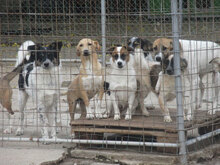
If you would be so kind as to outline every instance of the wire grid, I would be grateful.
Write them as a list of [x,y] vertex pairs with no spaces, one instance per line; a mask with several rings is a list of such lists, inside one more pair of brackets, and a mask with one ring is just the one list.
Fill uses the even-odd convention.
[[[17,1],[13,0],[3,0],[0,5],[1,12],[0,17],[1,24],[0,28],[1,34],[0,40],[1,48],[1,77],[14,68],[14,60],[16,57],[17,50],[21,43],[27,40],[32,40],[37,43],[41,43],[46,46],[54,41],[63,41],[63,46],[60,55],[63,62],[61,70],[58,74],[61,78],[60,85],[64,83],[64,87],[59,88],[59,93],[66,90],[65,82],[72,81],[75,76],[79,73],[79,67],[80,63],[73,63],[73,59],[80,61],[76,55],[76,46],[80,39],[85,38],[91,38],[98,41],[101,45],[101,1],[81,1],[59,0],[55,1],[49,0],[40,0],[38,1],[24,0]],[[133,1],[113,0],[106,0],[106,44],[107,48],[117,44],[126,45],[129,37],[135,36],[147,39],[152,42],[159,37],[172,37],[171,8],[170,0],[157,0],[149,1],[137,0]],[[191,1],[187,0],[182,0],[182,22],[180,39],[199,40],[219,42],[219,24],[220,4],[218,1],[196,0]],[[9,122],[6,111],[2,109],[1,117],[2,125],[2,137],[14,137],[15,131],[19,123],[18,101],[17,90],[17,76],[11,83],[13,90],[13,108],[15,112],[14,118],[11,125]],[[157,138],[153,136],[122,134],[104,134],[100,133],[96,134],[90,133],[87,134],[79,133],[78,138],[109,140],[131,141],[142,142],[157,142]],[[39,131],[38,114],[36,110],[36,103],[29,99],[25,112],[25,119],[26,126],[24,135],[21,137],[42,137]],[[71,138],[70,118],[66,101],[66,97],[61,96],[58,100],[58,115],[61,120],[62,126],[56,128],[61,129],[58,135],[59,138],[67,139]],[[202,103],[202,110],[210,110],[214,107],[211,102],[213,94],[212,92],[211,73],[203,79],[205,87],[205,94],[203,98],[206,102]],[[133,147],[126,145],[123,147],[115,145],[104,145],[99,146],[90,144],[86,147],[130,150],[135,149],[140,152],[150,151],[151,152],[157,152],[154,147],[147,147],[143,146]],[[210,129],[212,129],[220,123],[212,123],[212,126],[198,129],[199,124],[192,124],[193,130],[189,130],[187,138],[190,138],[190,132],[192,132],[192,136],[198,136],[205,133]],[[151,105],[158,109],[158,101],[154,94],[150,94],[145,100],[146,105]],[[12,126],[13,130],[12,134],[4,134],[3,132],[8,126]],[[162,113],[155,113],[155,118],[151,121],[153,126],[157,124],[156,117],[162,117]],[[167,103],[170,109],[176,109],[175,100]],[[215,143],[219,140],[219,136],[211,138],[207,143]],[[198,145],[189,148],[189,151],[197,149]],[[205,147],[207,142],[205,140],[200,146]],[[107,52],[106,62],[108,62],[110,57]],[[161,138],[165,143],[166,133]],[[154,126],[151,131],[155,132],[158,131]],[[172,121],[171,125],[176,125],[176,121]],[[101,52],[98,52],[99,57],[101,60]],[[199,115],[197,117],[203,118],[205,116]],[[176,138],[173,143],[179,142]],[[164,153],[165,147],[161,147]],[[175,154],[179,154],[176,149]],[[107,129],[108,124],[104,125]],[[143,116],[139,113],[140,118]],[[154,113],[153,110],[149,113]],[[107,123],[112,121],[110,119]]]

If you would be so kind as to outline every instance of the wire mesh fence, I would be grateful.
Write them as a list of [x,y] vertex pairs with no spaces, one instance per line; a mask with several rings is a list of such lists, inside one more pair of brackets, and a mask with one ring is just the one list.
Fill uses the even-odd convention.
[[[117,0],[93,1],[85,0],[81,1],[61,0],[54,1],[50,0],[33,1],[29,0],[2,0],[0,4],[0,37],[1,73],[2,79],[15,68],[15,62],[21,57],[22,68],[14,72],[19,75],[9,82],[13,93],[11,98],[6,95],[4,88],[9,93],[9,87],[1,86],[2,100],[12,100],[12,109],[16,114],[9,115],[5,108],[1,109],[1,132],[2,146],[6,141],[71,142],[88,144],[84,147],[126,150],[132,150],[140,152],[157,152],[179,154],[180,141],[177,132],[185,132],[185,144],[187,154],[211,144],[219,143],[219,96],[218,92],[220,83],[219,68],[220,48],[219,43],[220,5],[219,1],[197,0],[184,0],[178,1],[178,13],[171,12],[172,1],[164,0],[138,0],[132,1]],[[187,116],[177,113],[176,95],[180,101]],[[178,32],[172,27],[173,15],[178,16]],[[175,83],[175,77],[181,77],[181,86]],[[179,39],[177,44],[172,41],[175,37],[174,32]],[[179,54],[180,58],[178,66],[174,59]],[[185,127],[182,131],[176,126],[180,124]],[[28,40],[33,40],[33,44],[23,44]],[[21,107],[25,105],[25,113],[20,112]],[[23,117],[25,129],[20,128]],[[182,124],[179,119],[181,115],[185,120]],[[178,96],[176,89],[180,90],[182,94]],[[50,71],[44,70],[49,65]],[[177,74],[176,69],[179,69],[181,74]],[[81,43],[82,38],[88,38]],[[58,45],[62,41],[62,48]],[[24,103],[28,96],[27,104]]]

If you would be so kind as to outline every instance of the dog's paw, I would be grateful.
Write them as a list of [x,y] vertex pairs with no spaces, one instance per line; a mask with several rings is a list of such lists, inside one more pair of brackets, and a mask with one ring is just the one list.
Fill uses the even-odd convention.
[[103,118],[103,114],[101,113],[96,113],[95,115],[97,119],[99,119]]
[[145,107],[144,110],[142,112],[144,116],[149,116],[150,115],[147,109]]
[[216,114],[216,110],[209,110],[208,113],[209,115],[213,115]]
[[125,116],[125,120],[131,120],[132,116],[131,114],[126,114]]
[[114,116],[114,120],[120,120],[120,114],[115,114]]
[[86,115],[86,119],[94,119],[95,118],[94,114],[91,113]]
[[164,122],[172,122],[172,121],[171,117],[167,115],[168,116],[164,116]]
[[23,128],[21,128],[19,127],[16,131],[16,136],[20,136],[24,134],[24,132]]
[[11,134],[13,132],[12,128],[7,128],[2,132],[5,134]]
[[[186,118],[185,116],[186,120],[190,121],[194,118],[193,117],[191,113],[189,114],[187,114]],[[185,119],[184,118],[184,120],[185,120]]]

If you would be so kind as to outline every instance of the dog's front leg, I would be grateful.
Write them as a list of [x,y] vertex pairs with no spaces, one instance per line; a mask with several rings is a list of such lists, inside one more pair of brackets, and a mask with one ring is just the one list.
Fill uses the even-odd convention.
[[130,93],[128,99],[128,106],[125,116],[125,120],[131,120],[132,116],[132,112],[135,98],[135,93]]
[[[56,122],[55,117],[56,119],[55,115],[56,117],[56,106],[53,105],[51,108],[51,112],[50,110],[48,116],[49,123],[52,128],[51,129],[51,135],[52,139],[56,140],[57,138],[57,136],[56,125],[57,127]],[[55,102],[54,104],[56,104]]]
[[159,94],[161,85],[162,80],[163,82],[163,79],[162,75],[163,77],[163,72],[161,71],[158,76],[158,80],[155,88],[155,92],[158,94]]
[[81,95],[84,103],[86,107],[86,118],[89,119],[94,119],[94,112],[92,112],[91,107],[89,105],[89,99],[87,95],[87,93],[84,89],[82,92],[81,90]]
[[20,122],[19,126],[16,131],[16,135],[19,136],[24,134],[24,109],[26,105],[28,97],[27,93],[23,92],[25,91],[19,90],[19,102],[20,118]]
[[117,99],[116,96],[115,92],[111,92],[110,99],[111,97],[111,101],[114,109],[114,120],[120,120],[120,111],[118,105],[118,100],[115,99]]
[[216,113],[216,111],[219,111],[218,106],[218,98],[220,86],[220,73],[218,72],[214,72],[212,76],[212,86],[213,84],[212,89],[213,94],[214,92],[213,101],[213,109],[208,111],[208,115],[209,114],[211,115]]
[[145,106],[144,101],[148,94],[148,91],[146,91],[147,95],[146,93],[145,95],[143,91],[140,91],[140,95],[139,100],[141,110],[143,115],[145,116],[149,116],[149,113],[146,107]]
[[162,109],[164,117],[164,122],[172,122],[172,120],[169,113],[169,109],[168,109],[166,104],[167,102],[164,97],[165,97],[165,93],[164,96],[162,91],[161,91],[159,96],[158,99],[161,110]]
[[39,105],[38,107],[38,111],[40,116],[41,130],[41,134],[43,139],[47,139],[49,138],[48,127],[50,123],[49,122],[47,115],[53,115],[51,114],[46,114],[46,110],[44,106],[43,105]]

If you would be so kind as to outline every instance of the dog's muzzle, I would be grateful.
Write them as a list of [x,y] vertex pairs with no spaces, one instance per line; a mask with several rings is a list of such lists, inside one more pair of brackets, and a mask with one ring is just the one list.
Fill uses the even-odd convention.
[[90,54],[89,50],[84,50],[83,53],[84,56],[89,56]]
[[122,68],[123,67],[122,62],[118,62],[118,64],[117,62],[118,68]]
[[167,68],[166,71],[167,74],[170,75],[174,75],[174,72],[172,68]]
[[155,61],[160,62],[162,61],[163,54],[161,52],[157,54],[156,53],[155,60]]

